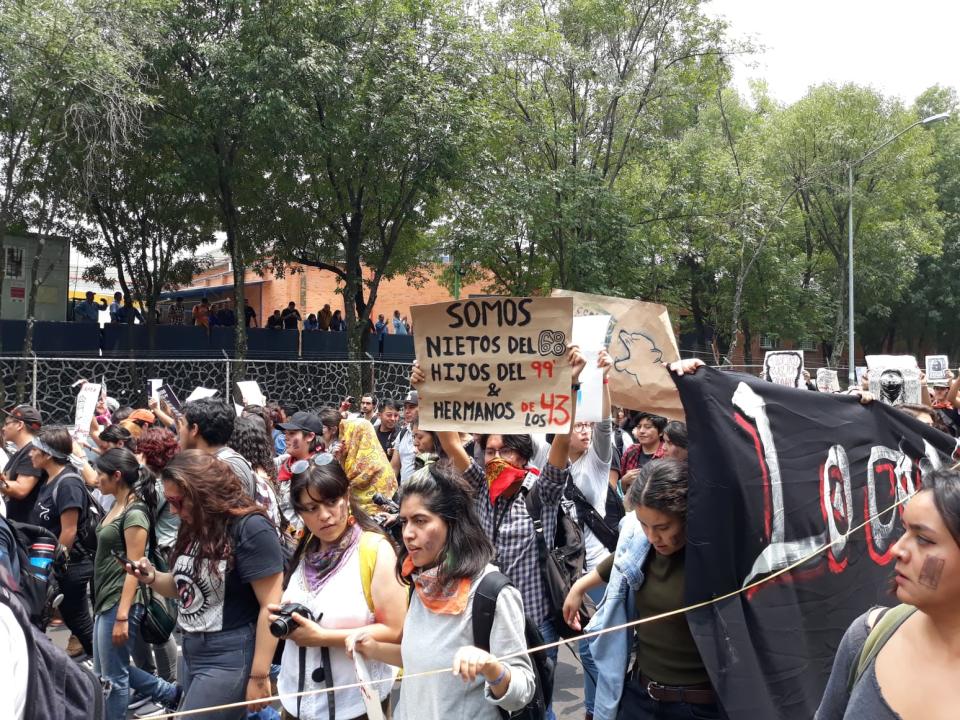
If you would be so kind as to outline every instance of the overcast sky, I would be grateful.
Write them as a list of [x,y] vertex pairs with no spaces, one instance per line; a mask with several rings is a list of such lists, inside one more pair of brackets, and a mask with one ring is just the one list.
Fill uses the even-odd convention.
[[804,95],[810,85],[831,81],[839,83],[850,82],[871,86],[887,95],[897,95],[908,105],[925,89],[934,84],[960,88],[960,65],[958,61],[956,36],[960,26],[960,3],[955,0],[913,0],[907,3],[888,0],[806,0],[797,3],[784,0],[713,0],[706,6],[708,14],[726,17],[733,37],[749,37],[766,50],[756,55],[742,59],[735,64],[735,84],[746,95],[748,91],[747,78],[766,79],[772,96],[784,103],[791,103]]

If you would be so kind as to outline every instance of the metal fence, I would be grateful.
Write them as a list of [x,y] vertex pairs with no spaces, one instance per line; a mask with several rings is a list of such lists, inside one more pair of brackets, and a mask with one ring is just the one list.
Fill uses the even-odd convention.
[[[7,407],[17,402],[28,402],[38,408],[46,423],[72,423],[77,390],[74,386],[79,380],[106,383],[108,394],[123,405],[144,406],[149,379],[162,379],[183,399],[196,387],[201,386],[218,390],[221,397],[231,398],[233,361],[228,359],[158,360],[87,358],[44,358],[0,357],[0,388],[3,394],[2,405]],[[268,398],[294,404],[303,409],[315,409],[327,405],[336,405],[347,395],[357,395],[367,387],[379,397],[401,399],[409,389],[410,363],[368,359],[361,360],[325,360],[315,361],[293,360],[245,360],[245,379],[257,381]]]

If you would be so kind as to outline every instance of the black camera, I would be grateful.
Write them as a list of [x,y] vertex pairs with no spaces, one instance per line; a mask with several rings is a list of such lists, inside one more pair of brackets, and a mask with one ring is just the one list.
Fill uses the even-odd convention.
[[292,618],[292,614],[296,613],[309,620],[315,620],[310,610],[302,604],[296,603],[288,603],[281,606],[279,610],[275,613],[276,619],[271,622],[269,629],[272,635],[278,638],[285,638],[296,629],[297,625],[296,621]]

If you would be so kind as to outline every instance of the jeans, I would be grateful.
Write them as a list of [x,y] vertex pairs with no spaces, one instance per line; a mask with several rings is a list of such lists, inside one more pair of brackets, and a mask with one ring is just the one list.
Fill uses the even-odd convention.
[[93,565],[91,560],[86,558],[81,561],[71,559],[66,571],[58,577],[63,599],[58,609],[65,624],[78,639],[87,655],[93,656],[93,621],[89,599],[89,583],[93,575]]
[[128,619],[129,639],[123,646],[115,646],[112,641],[112,633],[119,605],[97,615],[94,624],[94,673],[111,683],[106,700],[106,720],[122,720],[126,719],[130,688],[158,703],[171,705],[176,701],[177,689],[174,684],[168,683],[130,664],[131,651],[138,637],[140,620],[144,612],[144,606],[135,603],[130,609]]
[[[243,701],[246,697],[246,689],[252,664],[255,644],[255,623],[230,630],[215,632],[183,634],[183,664],[178,675],[181,679],[184,691],[184,698],[180,707],[181,711],[191,710]],[[225,710],[189,715],[192,720],[243,720],[247,713],[245,706]]]
[[[591,654],[588,640],[581,640],[578,644],[580,659],[584,672],[584,708],[586,713],[592,714],[594,710],[594,703],[596,692],[596,680],[598,671]],[[590,590],[587,594],[595,604],[599,604],[604,594],[605,587],[601,586]]]
[[627,679],[624,689],[624,693],[617,716],[617,720],[725,720],[726,716],[718,704],[694,704],[682,702],[660,702],[653,699],[648,695],[644,687],[636,679]]
[[[539,631],[545,644],[557,642],[560,639],[552,618],[548,616],[543,618],[538,626]],[[556,720],[556,716],[552,707],[552,697],[546,697],[545,700],[547,704],[545,720]],[[555,647],[546,651],[547,656],[553,661],[555,666],[558,656],[559,647]]]

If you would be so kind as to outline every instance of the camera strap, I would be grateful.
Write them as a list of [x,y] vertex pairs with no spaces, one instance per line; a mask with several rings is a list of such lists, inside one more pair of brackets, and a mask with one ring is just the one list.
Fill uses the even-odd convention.
[[[322,666],[314,670],[311,676],[315,683],[322,681],[328,689],[333,687],[333,675],[329,648],[324,646],[320,647]],[[301,703],[305,687],[306,675],[306,660],[307,648],[299,645],[299,664],[297,706],[297,718],[301,718]],[[335,692],[327,692],[327,699],[329,720],[336,720],[335,701]]]

